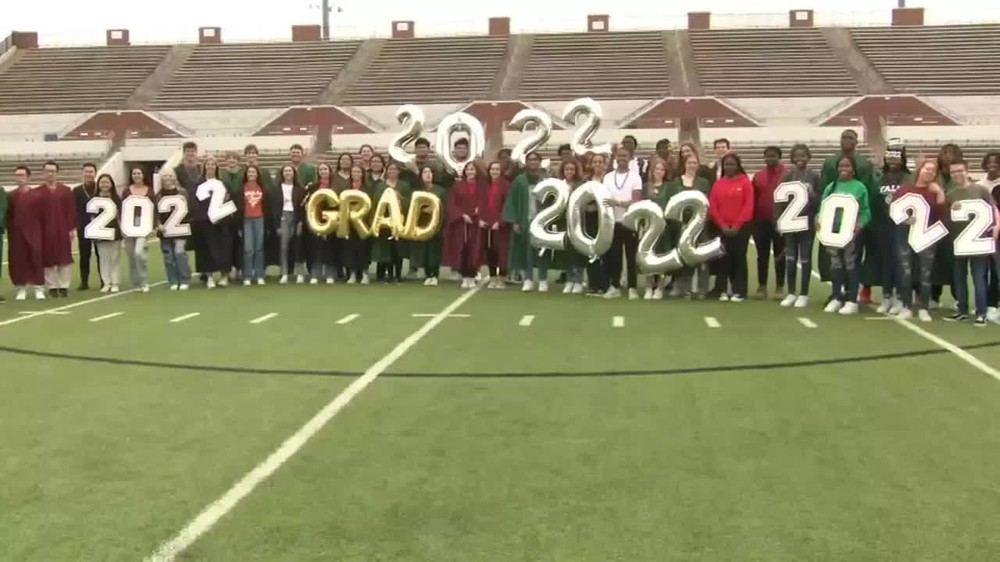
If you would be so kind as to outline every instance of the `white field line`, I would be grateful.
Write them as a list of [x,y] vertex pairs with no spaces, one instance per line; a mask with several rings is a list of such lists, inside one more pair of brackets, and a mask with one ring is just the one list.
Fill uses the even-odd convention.
[[612,326],[615,328],[622,328],[625,324],[625,320],[623,316],[613,316],[612,321]]
[[251,324],[260,324],[274,318],[278,316],[278,313],[269,313],[254,319],[249,322]]
[[805,317],[801,317],[797,319],[804,327],[809,328],[818,328],[817,324],[810,319]]
[[706,325],[710,328],[721,328],[721,325],[718,320],[714,317],[707,316],[704,319]]
[[[411,315],[412,317],[417,318],[433,318],[439,315],[436,314],[426,313],[416,313]],[[448,317],[455,318],[468,318],[472,315],[468,314],[449,314]]]
[[193,312],[174,318],[169,321],[171,323],[179,323],[198,316],[201,314],[198,312]]
[[99,322],[120,316],[124,314],[124,312],[115,312],[96,317],[90,319],[89,322]]
[[[132,289],[118,293],[108,294],[98,297],[76,302],[62,306],[9,319],[0,322],[0,327],[9,325],[39,316],[67,311],[82,306],[115,298],[129,294],[138,292],[138,289]],[[165,280],[149,285],[152,287],[165,284]]]
[[18,314],[23,315],[67,315],[71,313],[69,311],[49,310],[44,310],[40,311],[19,311]]
[[363,375],[355,380],[287,439],[269,456],[245,475],[220,497],[208,505],[193,519],[173,537],[163,544],[145,560],[151,562],[172,561],[210,529],[258,486],[276,472],[281,466],[302,449],[305,444],[329,423],[333,418],[380,375],[411,349],[424,337],[479,291],[481,286],[463,293],[449,305],[402,341],[386,355],[367,369]]
[[524,315],[519,322],[519,326],[523,327],[527,327],[531,326],[535,318],[535,315]]
[[342,318],[335,323],[339,325],[344,325],[349,323],[360,317],[360,314],[351,314]]

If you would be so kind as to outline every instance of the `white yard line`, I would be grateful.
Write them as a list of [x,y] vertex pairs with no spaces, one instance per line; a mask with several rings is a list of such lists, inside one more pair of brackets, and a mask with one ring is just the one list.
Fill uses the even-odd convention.
[[274,318],[278,316],[278,313],[269,313],[254,319],[249,322],[251,324],[260,324]]
[[[103,301],[138,292],[138,289],[131,289],[124,292],[108,294],[90,299],[76,302],[62,306],[9,319],[0,322],[0,327],[9,325],[39,316],[66,311],[89,304]],[[165,280],[149,285],[152,287],[165,284]]]
[[[412,317],[417,318],[433,318],[439,315],[438,314],[424,313],[416,313],[411,315]],[[449,314],[448,317],[457,318],[468,318],[472,315],[468,314]]]
[[150,562],[172,561],[232,510],[236,505],[259,485],[271,476],[286,462],[302,449],[305,444],[329,423],[333,418],[380,375],[411,349],[424,337],[480,290],[480,286],[475,289],[463,293],[449,305],[402,341],[386,355],[367,369],[363,375],[355,380],[287,439],[269,456],[245,475],[220,497],[208,505],[176,535],[162,545],[146,560]]
[[519,326],[523,327],[527,327],[531,326],[535,318],[535,315],[524,315],[519,322]]
[[625,324],[625,320],[623,316],[613,316],[612,321],[612,326],[615,328],[622,328]]
[[351,322],[360,317],[360,314],[351,314],[342,318],[335,323],[341,325],[347,324]]
[[19,311],[18,314],[25,315],[67,315],[71,313],[67,311],[53,310],[44,310],[42,311]]
[[124,312],[115,312],[92,318],[88,322],[99,322],[120,316],[124,314]]
[[801,317],[797,319],[804,327],[809,328],[818,328],[817,324],[810,319],[805,317]]
[[201,314],[198,312],[193,312],[174,318],[169,321],[171,323],[179,323],[198,316]]
[[721,328],[721,325],[718,320],[714,317],[707,316],[704,319],[706,325],[710,328]]

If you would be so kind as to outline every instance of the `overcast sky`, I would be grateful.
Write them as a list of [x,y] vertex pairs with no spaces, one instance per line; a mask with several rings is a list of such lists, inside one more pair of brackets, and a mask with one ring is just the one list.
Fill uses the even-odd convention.
[[[705,0],[678,2],[667,0],[632,0],[628,2],[610,2],[606,0],[574,0],[567,2],[528,0],[508,0],[504,2],[420,0],[330,0],[333,38],[387,35],[392,20],[414,20],[418,35],[486,32],[486,20],[492,16],[512,17],[512,32],[585,31],[586,14],[610,13],[612,30],[673,28],[685,26],[687,11],[710,11],[716,14],[712,24],[719,27],[780,25],[787,21],[788,9],[814,9],[816,25],[888,24],[897,0],[756,0],[749,9],[737,10],[731,0]],[[289,40],[291,25],[321,22],[320,0],[129,0],[1,0],[0,32],[4,37],[12,30],[39,32],[42,46],[90,44],[103,44],[107,28],[130,28],[132,43],[196,41],[198,26],[221,26],[224,41],[269,40]],[[1000,20],[1000,9],[985,9],[997,0],[908,0],[907,5],[926,7],[926,24],[982,21],[984,12],[995,11]]]

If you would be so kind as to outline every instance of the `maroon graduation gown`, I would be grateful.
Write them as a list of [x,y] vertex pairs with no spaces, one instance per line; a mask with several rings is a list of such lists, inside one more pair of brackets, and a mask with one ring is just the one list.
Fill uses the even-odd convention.
[[[510,189],[510,182],[502,177],[480,189],[480,195],[478,205],[479,220],[485,222],[488,226],[482,229],[480,234],[484,256],[486,247],[491,244],[497,253],[498,268],[502,271],[506,271],[508,264],[510,225],[502,220],[502,214],[504,205]],[[499,229],[495,230],[491,228],[493,224],[499,224]]]
[[69,233],[77,231],[77,217],[74,197],[71,188],[61,183],[51,187],[43,185],[38,188],[43,200],[41,208],[42,216],[41,226],[42,230],[42,263],[44,267],[66,266],[73,263],[72,252],[72,239]]
[[[471,183],[463,180],[455,183],[449,193],[445,215],[445,226],[442,264],[456,270],[465,267],[477,269],[482,265],[482,244],[479,237],[481,230],[479,226],[478,207],[481,187],[476,183]],[[471,224],[464,222],[463,215],[467,215],[473,220]]]
[[43,195],[38,187],[34,189],[25,187],[8,194],[9,202],[8,219],[8,249],[9,273],[12,283],[16,286],[34,285],[39,286],[44,285],[44,272],[42,262],[42,237]]

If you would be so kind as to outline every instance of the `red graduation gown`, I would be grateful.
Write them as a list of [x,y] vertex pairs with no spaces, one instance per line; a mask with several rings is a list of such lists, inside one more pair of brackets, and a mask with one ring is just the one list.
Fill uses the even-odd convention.
[[66,266],[73,263],[72,252],[72,239],[69,232],[75,232],[77,228],[77,217],[74,198],[71,188],[61,183],[51,187],[43,185],[38,188],[43,200],[41,208],[42,216],[42,263],[44,267]]
[[9,273],[12,283],[16,286],[34,285],[39,286],[44,285],[44,274],[42,262],[42,221],[44,200],[40,188],[22,188],[8,194],[9,201],[8,230],[9,245],[8,249]]
[[[482,246],[484,253],[488,244],[492,244],[497,253],[498,266],[500,270],[506,271],[508,264],[510,225],[502,220],[502,213],[510,188],[510,182],[505,178],[501,178],[484,187],[479,191],[480,195],[478,205],[479,219],[489,225],[481,231]],[[499,224],[499,230],[491,230],[492,224]]]
[[[481,231],[479,226],[478,207],[481,187],[476,183],[471,183],[464,180],[455,183],[449,193],[445,215],[446,224],[444,234],[442,264],[456,270],[464,266],[477,269],[482,265],[482,245],[479,238]],[[466,224],[462,215],[468,215],[472,220],[472,224]]]

